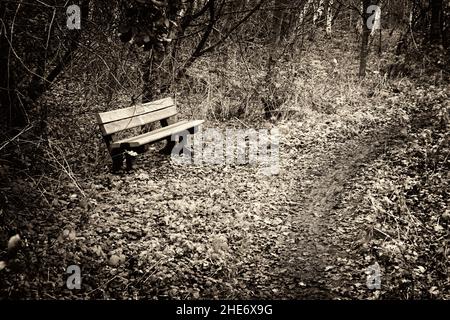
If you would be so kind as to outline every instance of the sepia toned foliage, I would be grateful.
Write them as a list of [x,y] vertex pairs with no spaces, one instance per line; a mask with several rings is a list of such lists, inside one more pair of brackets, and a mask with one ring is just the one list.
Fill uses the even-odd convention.
[[[450,280],[448,276],[450,217],[449,204],[449,55],[450,2],[441,0],[107,0],[0,1],[0,298],[54,299],[449,299]],[[209,129],[280,129],[279,174],[259,177],[257,168],[248,164],[182,166],[152,151],[143,157],[134,171],[111,175],[109,155],[95,121],[95,114],[172,96],[183,119],[204,119]],[[83,289],[71,291],[64,285],[68,265],[82,265]],[[367,289],[367,269],[377,264],[382,274],[381,290]],[[80,6],[80,29],[69,28],[68,5]]]

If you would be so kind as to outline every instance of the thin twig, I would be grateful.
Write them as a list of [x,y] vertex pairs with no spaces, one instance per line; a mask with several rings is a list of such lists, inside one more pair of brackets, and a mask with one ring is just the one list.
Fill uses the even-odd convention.
[[236,117],[234,118],[247,128],[249,129],[250,127],[242,121]]
[[[64,156],[64,155],[61,149],[57,146],[55,146],[58,150],[64,161],[65,165],[60,162],[56,157],[53,152],[50,154],[58,165],[62,168],[65,174],[69,177],[80,192],[85,198],[87,196],[86,195],[79,185],[74,176],[69,164]],[[50,149],[53,151],[52,145],[50,140],[48,141]]]
[[392,239],[392,236],[391,236],[387,234],[381,230],[376,228],[377,227],[373,227],[374,230],[382,234],[387,237]]
[[31,125],[28,126],[21,130],[21,132],[20,132],[15,136],[9,140],[4,143],[0,148],[0,151],[10,143],[16,139],[21,135],[33,127],[32,123]]
[[88,292],[87,295],[89,295],[94,292],[98,290],[103,287],[104,287],[116,278],[119,277],[124,278],[122,277],[118,274],[119,275],[116,275],[110,279],[105,283],[94,289]]

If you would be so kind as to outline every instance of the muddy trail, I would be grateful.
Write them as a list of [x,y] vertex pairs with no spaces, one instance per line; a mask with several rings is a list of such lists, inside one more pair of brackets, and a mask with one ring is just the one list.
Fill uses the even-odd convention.
[[354,183],[363,183],[364,168],[369,166],[387,148],[396,143],[397,128],[386,128],[370,132],[359,138],[346,140],[340,144],[327,145],[325,149],[314,144],[297,161],[294,175],[296,192],[291,202],[291,232],[284,250],[274,260],[272,270],[284,271],[272,277],[271,281],[285,287],[279,293],[279,298],[298,299],[350,299],[356,296],[366,298],[371,296],[371,292],[367,288],[367,269],[370,265],[359,249],[366,235],[366,228],[362,217],[358,217],[358,201],[364,201],[362,195],[351,196],[354,191]]

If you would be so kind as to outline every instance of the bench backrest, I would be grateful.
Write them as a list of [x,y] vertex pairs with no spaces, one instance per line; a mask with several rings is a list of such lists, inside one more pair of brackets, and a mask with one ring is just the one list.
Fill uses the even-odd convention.
[[176,115],[177,111],[173,100],[171,97],[159,100],[126,108],[100,113],[97,114],[97,120],[104,137],[118,132],[147,124],[169,118]]

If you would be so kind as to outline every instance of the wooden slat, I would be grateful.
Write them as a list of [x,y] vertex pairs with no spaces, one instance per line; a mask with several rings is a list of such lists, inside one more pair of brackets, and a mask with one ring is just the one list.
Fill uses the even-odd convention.
[[115,110],[97,114],[97,120],[99,124],[104,124],[124,119],[142,115],[148,113],[157,111],[166,108],[170,107],[174,105],[173,99],[171,97],[159,100],[143,104],[139,104],[131,107]]
[[168,118],[177,114],[176,107],[172,106],[164,109],[129,118],[121,120],[100,125],[103,135],[109,135],[121,131],[143,125],[163,119]]
[[156,129],[150,132],[147,132],[143,134],[133,137],[123,139],[116,141],[111,144],[111,147],[118,148],[119,148],[121,144],[125,143],[129,143],[130,141],[134,141],[152,134],[160,132],[167,130],[169,130],[182,124],[189,122],[188,120],[182,120],[182,121],[169,125],[168,126]]
[[160,128],[151,132],[134,137],[120,140],[115,142],[111,144],[111,148],[119,148],[123,144],[127,143],[131,147],[137,147],[169,137],[173,135],[200,125],[205,121],[203,120],[197,120],[189,121],[186,120],[173,124],[163,128]]

